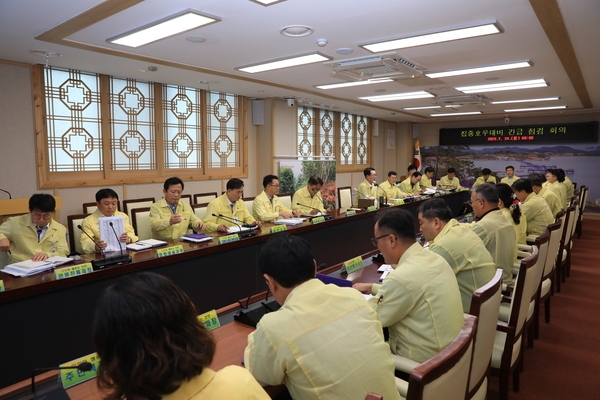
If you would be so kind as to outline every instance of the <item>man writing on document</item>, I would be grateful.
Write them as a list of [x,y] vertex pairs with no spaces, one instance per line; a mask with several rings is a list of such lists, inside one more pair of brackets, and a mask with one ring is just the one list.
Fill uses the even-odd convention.
[[396,185],[397,179],[397,173],[394,171],[388,171],[388,178],[386,181],[379,185],[380,194],[381,196],[381,190],[387,198],[395,199],[405,197]]
[[291,210],[285,207],[281,202],[277,194],[279,191],[280,186],[278,178],[276,175],[268,175],[263,178],[263,183],[264,191],[254,199],[252,209],[252,215],[255,220],[266,222],[271,222],[280,218],[289,218],[293,216],[297,217],[301,214],[299,210]]
[[243,180],[236,178],[231,178],[226,185],[226,193],[213,200],[208,204],[205,219],[205,224],[207,232],[218,232],[227,233],[229,227],[245,224],[257,226],[261,225],[260,221],[256,221],[249,212],[245,204],[242,199],[244,187]]
[[299,210],[302,215],[315,215],[319,213],[325,213],[332,210],[331,206],[326,210],[322,197],[319,193],[323,185],[323,180],[317,176],[310,177],[306,186],[299,189],[295,192],[292,201],[292,210]]

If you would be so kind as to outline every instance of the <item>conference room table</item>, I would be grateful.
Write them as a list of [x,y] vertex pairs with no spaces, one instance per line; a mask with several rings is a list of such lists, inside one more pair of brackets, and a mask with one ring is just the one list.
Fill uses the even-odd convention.
[[[225,244],[217,244],[218,233],[212,242],[198,244],[174,241],[166,246],[182,245],[184,252],[161,258],[156,257],[156,248],[132,253],[132,263],[106,268],[87,274],[60,280],[56,280],[53,272],[18,278],[5,274],[0,275],[6,290],[0,293],[0,313],[4,325],[0,332],[0,340],[3,344],[0,360],[0,389],[28,378],[33,368],[55,366],[94,352],[91,334],[96,303],[103,290],[121,276],[142,271],[150,271],[167,276],[185,291],[194,303],[199,313],[210,311],[227,312],[242,304],[252,294],[267,290],[257,264],[258,255],[269,236],[271,224],[263,224],[256,236]],[[331,220],[316,224],[308,222],[295,226],[289,226],[287,232],[302,237],[310,243],[317,264],[335,265],[373,250],[370,239],[373,235],[373,225],[381,210],[371,212],[359,211],[356,215],[346,216],[344,210],[336,210]],[[442,195],[454,214],[458,215],[468,197],[468,190]],[[411,212],[417,221],[417,209],[421,201],[415,201],[399,206]],[[100,255],[85,255],[80,262],[86,262]]]

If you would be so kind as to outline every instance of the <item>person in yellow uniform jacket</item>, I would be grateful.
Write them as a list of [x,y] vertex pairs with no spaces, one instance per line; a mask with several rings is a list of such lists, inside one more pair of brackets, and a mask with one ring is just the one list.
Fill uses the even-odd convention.
[[[521,209],[521,204],[516,197],[512,188],[506,184],[502,183],[496,185],[499,196],[499,207],[503,214],[513,225],[515,229],[517,241],[517,244],[527,245],[527,221]],[[518,245],[515,249],[515,262],[516,262],[518,250]]]
[[268,175],[263,178],[263,183],[264,191],[254,199],[252,209],[252,215],[255,220],[266,222],[271,222],[280,218],[289,218],[293,216],[299,216],[301,211],[297,210],[292,211],[284,206],[277,195],[279,191],[280,186],[278,178],[276,175]]
[[357,192],[357,199],[377,199],[377,188],[376,184],[377,174],[375,169],[371,168],[367,168],[363,171],[365,178],[365,180],[359,184]]
[[118,194],[113,190],[109,188],[99,189],[95,196],[97,208],[93,213],[84,219],[81,225],[84,231],[93,238],[93,240],[83,233],[81,236],[80,243],[84,253],[91,253],[105,249],[109,244],[101,239],[100,234],[99,219],[105,217],[123,217],[125,231],[119,236],[119,241],[125,244],[135,242],[138,240],[134,230],[129,221],[128,215],[118,211]]
[[437,186],[433,185],[432,181],[434,174],[434,169],[431,167],[426,167],[419,183],[422,189],[435,189],[436,187]]
[[543,234],[547,226],[554,222],[554,218],[546,201],[532,191],[533,189],[531,183],[528,179],[520,179],[513,184],[512,188],[516,196],[522,204],[522,209],[527,221],[527,234],[538,236]]
[[0,251],[9,252],[8,260],[9,264],[28,260],[43,261],[50,257],[57,256],[68,256],[69,250],[66,239],[66,228],[52,218],[56,205],[56,201],[50,194],[33,194],[28,201],[30,213],[10,218],[0,226]]
[[184,187],[183,181],[177,177],[167,178],[163,186],[163,190],[164,198],[152,205],[150,209],[149,220],[153,238],[160,240],[178,239],[187,233],[190,228],[196,231],[204,229],[204,224],[202,220],[196,216],[191,207],[180,200]]
[[326,210],[323,199],[320,193],[319,193],[323,185],[323,180],[319,177],[313,176],[308,179],[307,185],[297,190],[294,194],[292,201],[292,210],[299,210],[302,215],[315,215],[319,213],[326,213],[331,210],[331,206]]
[[461,188],[461,186],[459,180],[455,175],[456,171],[455,168],[450,167],[447,171],[447,175],[439,179],[438,186],[443,189],[457,189]]
[[379,185],[378,193],[380,196],[384,194],[389,199],[395,199],[405,197],[396,185],[397,179],[397,173],[394,171],[388,171],[388,179],[384,182]]
[[519,179],[520,179],[518,176],[514,175],[514,168],[511,164],[505,168],[506,176],[501,179],[500,183],[504,183],[510,186]]
[[219,232],[223,233],[228,232],[228,228],[244,224],[260,226],[261,222],[254,219],[250,213],[242,199],[244,188],[244,184],[242,180],[237,178],[231,178],[226,185],[226,192],[222,195],[210,202],[207,207],[205,220],[204,221],[207,232]]
[[558,196],[561,201],[561,209],[565,209],[569,207],[570,201],[567,197],[567,190],[565,185],[561,182],[561,178],[564,182],[564,178],[556,169],[548,169],[545,174],[547,182],[546,187],[554,192]]
[[554,217],[561,211],[561,201],[555,193],[547,187],[542,186],[545,181],[545,176],[541,174],[534,173],[529,176],[528,179],[531,183],[534,193],[535,193],[546,201]]
[[560,168],[556,170],[559,172],[557,173],[561,174],[564,179],[562,183],[565,185],[567,192],[567,199],[570,201],[574,194],[574,185],[563,169]]
[[421,179],[422,174],[416,170],[414,173],[399,184],[399,188],[402,193],[406,195],[413,196],[422,194],[422,190],[419,183]]
[[475,182],[474,181],[473,187],[475,187],[481,184],[488,183],[492,183],[496,185],[497,181],[495,177],[491,175],[491,171],[489,168],[485,168],[483,169],[482,170],[482,176],[478,177]]

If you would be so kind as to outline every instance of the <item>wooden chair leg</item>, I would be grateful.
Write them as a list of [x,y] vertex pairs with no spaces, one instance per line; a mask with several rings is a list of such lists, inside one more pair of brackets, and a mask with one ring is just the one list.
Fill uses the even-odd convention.
[[507,369],[509,370],[503,371],[502,369],[500,370],[499,381],[499,399],[502,400],[508,400],[509,382],[510,372],[510,368]]
[[549,296],[545,301],[545,321],[546,323],[550,323],[550,304],[551,296]]
[[515,392],[519,392],[520,388],[520,382],[519,380],[520,372],[518,367],[514,369],[513,374],[513,391]]

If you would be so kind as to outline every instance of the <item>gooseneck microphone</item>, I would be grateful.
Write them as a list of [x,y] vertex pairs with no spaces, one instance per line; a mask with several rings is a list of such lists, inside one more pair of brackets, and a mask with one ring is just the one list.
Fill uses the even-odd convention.
[[[75,369],[82,372],[87,372],[93,369],[93,364],[89,362],[83,362],[76,366],[51,367],[37,368],[33,369],[31,377],[31,392],[33,395],[34,400],[35,398],[35,376],[37,373],[55,370],[60,370]],[[77,227],[80,228],[80,226]]]
[[363,196],[365,197],[363,198],[370,199],[372,198],[370,196],[363,193],[355,188],[353,188],[354,191],[362,195]]
[[[81,225],[77,225],[77,228],[80,230],[91,240],[101,253],[103,258],[103,264],[106,264],[106,255],[104,251],[92,237],[83,229]],[[93,267],[96,268],[95,261],[97,260],[93,260],[92,263]],[[100,268],[102,267],[97,267]]]
[[326,213],[321,212],[321,211],[319,208],[313,207],[312,206],[299,203],[296,203],[296,205],[297,205],[315,210],[316,210],[322,215],[315,215],[308,217],[311,218],[315,218],[319,216],[325,217],[324,218],[325,220],[329,220],[332,219],[332,216]]
[[117,235],[113,225],[113,222],[109,222],[109,224],[112,230],[114,235],[117,240],[117,242],[119,245],[121,256],[123,256],[123,249],[119,236]]
[[78,225],[77,228],[81,230],[89,239],[93,241],[95,245],[100,251],[102,255],[103,259],[101,260],[92,260],[91,262],[92,266],[95,270],[102,269],[106,267],[115,265],[124,264],[130,263],[132,260],[130,254],[121,254],[118,256],[106,257],[105,251],[99,247],[99,246],[87,232],[83,229],[81,225]]
[[0,191],[1,191],[8,194],[9,195],[9,199],[12,199],[11,193],[3,189],[0,189]]
[[229,217],[225,216],[221,214],[217,215],[213,213],[212,216],[214,217],[223,219],[234,224],[238,227],[239,230],[238,234],[240,238],[244,238],[256,236],[258,234],[253,230],[244,230],[243,232],[241,225],[239,224],[233,219]]
[[119,239],[118,235],[117,235],[113,225],[113,224],[112,220],[109,224],[116,238],[119,245],[120,251],[120,256],[118,257],[113,257],[113,259],[119,259],[118,263],[121,264],[126,264],[131,262],[132,260],[131,256],[127,253],[123,254],[123,247],[121,242]]

